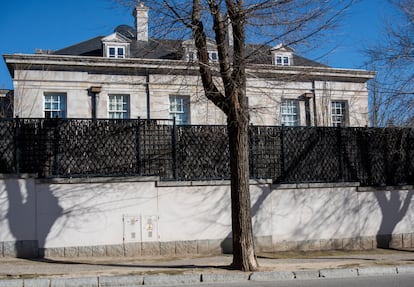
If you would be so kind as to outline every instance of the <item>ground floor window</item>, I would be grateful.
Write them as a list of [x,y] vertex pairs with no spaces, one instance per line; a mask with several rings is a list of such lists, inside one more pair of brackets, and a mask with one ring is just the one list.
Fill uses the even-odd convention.
[[298,100],[288,99],[287,100],[283,100],[281,104],[281,118],[282,116],[281,124],[287,126],[299,126],[300,122],[299,111],[299,104]]
[[169,114],[171,119],[175,117],[176,123],[177,125],[181,125],[190,124],[190,105],[189,96],[174,95],[170,95],[169,100]]
[[332,126],[337,127],[346,126],[347,120],[347,105],[345,101],[332,101],[331,104]]
[[44,114],[45,118],[66,118],[66,94],[64,93],[45,93],[44,98]]
[[108,104],[108,117],[111,119],[128,119],[129,117],[129,95],[109,95]]

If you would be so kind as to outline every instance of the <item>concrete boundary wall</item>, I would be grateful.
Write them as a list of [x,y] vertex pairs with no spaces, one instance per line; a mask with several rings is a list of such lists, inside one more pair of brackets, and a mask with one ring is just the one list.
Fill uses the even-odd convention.
[[[231,252],[230,186],[228,181],[161,182],[155,177],[142,177],[39,180],[29,175],[17,177],[3,176],[0,181],[0,257],[78,257],[101,256],[168,256],[192,254],[217,254]],[[371,249],[377,247],[414,248],[414,186],[372,188],[360,186],[356,183],[273,184],[268,180],[251,181],[251,194],[254,232],[257,249],[262,252],[273,251],[349,249]]]

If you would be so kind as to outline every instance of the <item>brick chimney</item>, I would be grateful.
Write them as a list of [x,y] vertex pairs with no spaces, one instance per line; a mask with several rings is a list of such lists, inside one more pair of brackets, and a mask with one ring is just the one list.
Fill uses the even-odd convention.
[[140,2],[135,8],[133,12],[133,16],[135,17],[135,24],[137,33],[136,36],[138,41],[144,41],[148,42],[148,14],[149,8],[145,6],[143,2]]

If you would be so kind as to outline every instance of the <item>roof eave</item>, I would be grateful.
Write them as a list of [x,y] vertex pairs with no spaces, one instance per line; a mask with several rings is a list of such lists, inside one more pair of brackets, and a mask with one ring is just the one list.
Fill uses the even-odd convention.
[[[96,68],[131,68],[166,69],[181,70],[185,69],[190,70],[198,70],[198,65],[180,60],[154,59],[139,58],[117,59],[97,57],[77,56],[55,55],[11,54],[2,55],[12,76],[14,75],[14,65],[19,64],[63,66],[83,66],[87,67],[92,66]],[[352,69],[346,69],[326,67],[300,66],[279,66],[260,64],[249,64],[246,69],[247,74],[252,73],[275,75],[296,75],[305,74],[311,77],[353,78],[367,81],[374,78],[376,73],[372,71]]]

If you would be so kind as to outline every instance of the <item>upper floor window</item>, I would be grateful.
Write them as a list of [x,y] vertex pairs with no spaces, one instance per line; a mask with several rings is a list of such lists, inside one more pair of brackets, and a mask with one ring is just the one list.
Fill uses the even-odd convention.
[[125,58],[125,47],[108,46],[108,50],[107,54],[109,58]]
[[103,47],[103,56],[109,58],[125,58],[129,57],[130,51],[130,47],[131,39],[128,38],[121,34],[117,32],[114,33],[103,38],[101,40]]
[[288,56],[284,56],[278,55],[276,57],[276,65],[287,66],[291,65],[290,64],[290,60]]
[[272,48],[271,47],[272,60],[272,64],[279,66],[290,66],[294,65],[293,61],[294,49],[282,43],[280,43],[280,44]]
[[190,105],[189,96],[171,95],[170,94],[169,101],[169,110],[170,118],[174,118],[175,116],[176,123],[177,125],[181,125],[190,124]]
[[[186,60],[190,62],[194,62],[198,60],[197,53],[197,52],[193,50],[189,50],[186,55]],[[217,51],[208,51],[208,59],[210,63],[217,63],[219,59],[218,60],[218,55]]]
[[281,120],[282,125],[289,126],[299,126],[300,121],[299,112],[299,104],[298,100],[283,100],[281,104],[281,112],[282,122]]
[[209,61],[214,63],[218,62],[218,55],[216,51],[209,51],[208,53],[209,57]]
[[194,62],[197,58],[196,53],[192,51],[188,53],[188,59],[190,62]]
[[332,125],[335,127],[339,127],[346,126],[347,122],[347,105],[346,101],[332,101],[331,103],[331,107]]
[[108,115],[110,119],[125,119],[129,118],[129,95],[109,95],[108,108]]
[[64,93],[45,93],[44,98],[44,114],[45,118],[66,118],[66,94]]

